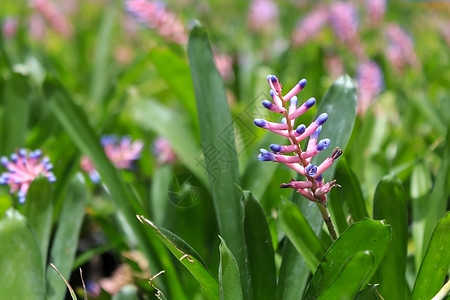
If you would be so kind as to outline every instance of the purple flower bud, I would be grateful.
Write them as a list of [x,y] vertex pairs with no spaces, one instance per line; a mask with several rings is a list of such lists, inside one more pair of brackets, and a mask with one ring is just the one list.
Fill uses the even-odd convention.
[[3,156],[2,158],[1,156],[0,163],[1,165],[5,167],[6,167],[9,162],[8,158]]
[[271,143],[270,148],[273,152],[280,152],[282,150],[282,146],[278,144],[272,144]]
[[298,126],[296,130],[296,132],[299,136],[300,135],[305,132],[306,128],[307,127],[303,124],[302,124]]
[[259,127],[264,128],[267,126],[267,121],[263,119],[255,119],[254,122],[255,125]]
[[261,161],[275,161],[276,159],[274,154],[264,149],[260,149],[260,153],[261,152],[258,156],[258,159]]
[[327,121],[328,117],[328,114],[327,113],[323,113],[318,116],[318,117],[315,121],[315,123],[319,126],[323,124]]
[[317,139],[322,129],[322,126],[320,126],[310,135],[310,139]]
[[292,97],[300,92],[306,85],[306,79],[303,79],[295,86],[284,96],[285,100],[289,100]]
[[263,100],[262,103],[262,105],[266,108],[270,110],[273,105],[273,103],[267,100]]
[[15,153],[14,153],[10,155],[10,160],[11,158],[12,163],[16,163],[18,160],[18,155]]
[[330,139],[323,139],[321,140],[320,140],[316,147],[316,148],[318,151],[322,151],[328,148],[331,143]]
[[304,105],[307,107],[305,108],[310,108],[315,105],[316,101],[316,99],[315,98],[311,98],[307,100]]
[[21,158],[26,158],[27,154],[27,151],[26,150],[22,148],[22,149],[19,150],[18,153]]
[[290,106],[296,107],[297,106],[298,98],[295,96],[293,96],[290,100]]
[[306,174],[310,177],[314,177],[316,175],[317,171],[317,166],[316,166],[313,164],[309,164],[305,169]]

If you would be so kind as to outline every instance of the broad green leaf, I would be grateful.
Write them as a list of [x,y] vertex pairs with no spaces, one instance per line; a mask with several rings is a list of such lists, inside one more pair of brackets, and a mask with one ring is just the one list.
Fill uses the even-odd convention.
[[51,184],[46,177],[41,177],[33,181],[27,194],[26,201],[24,204],[23,214],[27,219],[35,235],[35,237],[39,245],[43,260],[43,266],[45,266],[46,262],[51,231],[53,212],[53,197]]
[[387,251],[391,236],[391,230],[388,225],[381,221],[376,221],[369,219],[365,219],[357,223],[352,224],[332,245],[328,250],[313,276],[307,289],[305,299],[318,299],[335,281],[339,275],[339,271],[351,257],[358,253],[368,251],[374,256],[374,261],[372,270],[367,275],[367,280],[370,280]]
[[165,218],[166,210],[168,203],[168,187],[170,182],[173,178],[174,174],[170,165],[164,165],[166,166],[161,166],[155,169],[153,176],[152,184],[151,189],[150,202],[148,206],[152,216],[152,218],[156,224],[162,224]]
[[190,33],[188,45],[188,55],[196,98],[205,167],[209,180],[219,227],[219,231],[238,262],[243,290],[246,297],[250,294],[248,275],[243,223],[244,211],[239,190],[235,187],[240,184],[239,169],[234,137],[234,125],[229,110],[224,84],[215,66],[213,56],[206,31],[202,26],[196,25]]
[[199,283],[202,290],[209,299],[218,299],[219,293],[219,287],[217,282],[205,266],[199,255],[182,239],[167,230],[159,228],[152,222],[143,216],[137,216],[138,220],[144,224],[148,225],[154,235],[164,243],[164,244],[177,259],[183,264]]
[[[52,248],[50,254],[49,262],[54,264],[64,278],[70,278],[73,265],[78,244],[81,227],[85,213],[87,191],[84,179],[81,174],[77,174],[72,180],[68,189],[67,196],[64,200],[58,222]],[[58,300],[64,297],[66,287],[62,283],[57,273],[47,267],[47,300]]]
[[219,247],[220,256],[219,273],[220,299],[223,300],[231,299],[236,300],[243,299],[240,277],[239,268],[237,264],[236,260],[231,252],[228,248],[226,244],[224,239],[219,236],[221,240]]
[[[295,247],[290,240],[286,240],[283,252],[282,261],[277,288],[277,299],[282,300],[297,300],[303,293],[308,281],[311,272],[310,271],[304,258]],[[297,205],[311,227],[316,236],[319,236],[323,225],[323,220],[316,205],[310,201],[302,197],[297,193],[293,193],[293,203],[298,203]]]
[[23,147],[25,142],[25,138],[28,122],[29,109],[30,87],[28,82],[29,77],[18,73],[12,73],[9,78],[6,78],[3,84],[3,92],[0,94],[1,98],[3,113],[1,118],[2,124],[0,131],[1,134],[0,153],[7,154],[14,152],[19,147]]
[[[355,86],[351,78],[347,75],[338,78],[331,87],[321,101],[318,108],[317,115],[325,112],[329,115],[327,122],[322,126],[323,128],[320,137],[323,138],[330,138],[332,145],[330,148],[338,147],[344,150],[350,138],[356,118],[356,111],[357,99]],[[331,155],[332,149],[328,149],[319,153],[313,160],[315,164],[319,164],[324,161],[327,157]],[[324,174],[324,178],[328,180],[333,177],[335,165],[333,164]]]
[[250,192],[244,191],[245,207],[245,212],[244,227],[247,250],[249,269],[249,274],[251,279],[253,299],[276,299],[276,270],[274,256],[274,251],[269,228],[263,209]]
[[308,267],[312,272],[316,269],[325,252],[324,248],[305,218],[296,205],[288,201],[284,201],[281,206],[279,213],[280,225],[290,240],[305,260]]
[[164,79],[167,84],[177,97],[177,98],[189,114],[189,118],[195,124],[194,128],[198,131],[198,118],[195,103],[195,97],[188,62],[182,59],[169,50],[154,49],[150,51],[149,55],[157,70],[160,77]]
[[427,202],[428,202],[427,210],[428,210],[426,218],[425,226],[424,230],[423,251],[428,247],[428,243],[431,236],[433,230],[439,219],[442,218],[447,210],[449,190],[450,174],[450,130],[449,128],[447,135],[444,148],[442,149],[443,155],[441,166],[436,177],[433,188]]
[[378,284],[372,284],[374,285],[370,285],[365,289],[359,292],[354,299],[355,300],[383,300],[379,294],[377,290]]
[[390,225],[392,238],[385,257],[379,267],[377,276],[378,289],[382,296],[391,299],[406,299],[410,298],[405,276],[406,268],[408,229],[408,215],[406,199],[401,182],[397,177],[391,176],[382,179],[376,189],[374,197],[374,210],[373,215],[374,219],[383,220]]
[[418,273],[414,287],[412,297],[413,300],[431,299],[441,288],[446,278],[450,271],[450,256],[449,252],[450,238],[450,213],[448,213],[439,221],[436,226],[431,237],[430,241]]
[[1,270],[0,275],[1,291],[1,295],[13,300],[32,299],[45,299],[45,271],[39,246],[29,225],[27,220],[17,211],[13,209],[9,209],[0,221],[0,241],[1,249],[0,262]]
[[340,271],[336,279],[333,283],[318,299],[324,300],[333,299],[339,299],[343,300],[345,299],[352,300],[360,290],[369,280],[374,268],[375,258],[373,254],[369,251],[365,251],[363,252],[359,252],[349,258]]
[[[335,188],[330,192],[330,199],[328,203],[332,211],[335,212],[345,206],[347,207],[353,222],[359,221],[368,216],[359,180],[344,158],[340,158],[336,166],[335,175],[334,180],[335,178],[341,187]],[[339,232],[344,232],[348,226],[346,220],[347,216],[343,215],[344,219],[337,223]]]

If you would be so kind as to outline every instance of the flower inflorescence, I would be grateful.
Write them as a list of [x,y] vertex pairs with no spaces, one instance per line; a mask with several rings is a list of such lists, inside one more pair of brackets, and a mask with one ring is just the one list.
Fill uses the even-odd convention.
[[[297,181],[293,179],[288,183],[281,184],[280,188],[293,188],[309,200],[326,205],[327,201],[327,194],[331,189],[337,185],[335,180],[325,183],[322,175],[342,153],[341,149],[335,148],[330,156],[319,165],[311,163],[313,157],[330,146],[331,140],[327,138],[319,140],[319,136],[322,129],[322,125],[328,120],[328,113],[322,113],[309,125],[300,124],[295,127],[297,118],[303,114],[317,102],[314,98],[310,98],[300,105],[298,105],[298,99],[296,95],[306,86],[307,81],[304,79],[300,80],[291,90],[284,95],[282,93],[282,86],[277,77],[273,75],[268,75],[267,79],[271,89],[270,94],[273,101],[265,100],[261,104],[269,110],[284,115],[280,123],[272,122],[262,119],[255,119],[254,124],[259,127],[263,128],[288,139],[289,145],[270,144],[270,151],[261,148],[258,159],[262,161],[271,161],[281,163],[294,170],[305,177],[307,181]],[[309,137],[306,149],[302,149],[300,143]]]
[[6,157],[1,157],[0,161],[1,165],[9,171],[1,174],[0,179],[0,184],[5,185],[9,185],[11,194],[18,191],[19,204],[23,204],[26,199],[26,195],[31,184],[37,177],[42,176],[46,177],[51,182],[56,182],[56,177],[51,171],[53,167],[48,157],[43,157],[41,150],[37,150],[29,152],[25,149],[21,149],[16,153],[11,154],[9,159]]

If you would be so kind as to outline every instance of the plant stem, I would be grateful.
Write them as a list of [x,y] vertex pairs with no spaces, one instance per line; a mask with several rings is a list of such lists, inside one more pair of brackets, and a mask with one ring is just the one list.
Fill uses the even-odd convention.
[[337,235],[335,230],[334,225],[331,219],[331,217],[328,210],[326,206],[320,203],[316,202],[317,205],[324,221],[326,225],[330,235],[331,240],[334,241],[337,239]]

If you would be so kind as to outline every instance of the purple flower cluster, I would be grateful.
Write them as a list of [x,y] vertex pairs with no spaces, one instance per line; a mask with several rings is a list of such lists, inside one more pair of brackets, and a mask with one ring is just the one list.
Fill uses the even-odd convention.
[[125,9],[130,15],[134,16],[137,22],[141,24],[157,31],[160,36],[172,42],[180,44],[186,44],[188,37],[184,26],[175,14],[167,9],[165,5],[162,1],[148,0],[127,0],[125,3]]
[[42,157],[42,153],[39,149],[28,153],[26,149],[20,149],[17,153],[10,154],[10,159],[3,157],[0,160],[1,165],[9,171],[1,174],[0,179],[0,184],[5,185],[9,185],[11,194],[18,191],[19,204],[23,204],[26,199],[26,195],[31,184],[37,177],[42,176],[46,177],[51,182],[55,182],[56,178],[51,171],[53,167],[48,157]]
[[[254,124],[259,127],[263,128],[288,139],[290,144],[288,145],[270,144],[270,151],[262,148],[258,158],[262,161],[270,161],[282,163],[305,177],[306,181],[297,181],[293,179],[288,183],[281,184],[281,188],[293,188],[309,200],[326,205],[327,201],[327,194],[331,189],[337,185],[335,180],[325,183],[322,175],[342,153],[341,149],[335,148],[330,157],[326,158],[319,166],[311,163],[312,158],[320,152],[328,148],[332,142],[328,139],[318,139],[322,126],[328,120],[328,114],[322,113],[309,125],[300,124],[296,127],[296,119],[317,103],[315,99],[311,98],[299,105],[297,95],[305,86],[307,82],[305,79],[300,80],[291,90],[284,95],[282,93],[282,86],[277,77],[273,75],[268,75],[267,79],[271,89],[270,94],[273,101],[265,100],[261,104],[269,110],[283,115],[283,119],[280,123],[272,122],[262,119],[255,119]],[[309,137],[306,149],[302,149],[300,143]]]
[[404,71],[405,67],[408,66],[414,67],[418,66],[418,59],[414,51],[414,44],[412,39],[399,25],[395,24],[390,24],[386,29],[386,34],[388,41],[388,46],[386,49],[386,55],[390,63],[396,72],[400,73]]
[[358,66],[356,79],[358,83],[358,104],[357,111],[359,115],[364,115],[370,104],[375,100],[378,95],[383,89],[383,75],[381,70],[377,63],[373,61],[367,61],[362,63]]
[[275,22],[278,17],[278,8],[276,4],[271,0],[253,0],[250,4],[248,16],[248,22],[250,29],[257,32],[262,31],[268,31],[273,27]]

